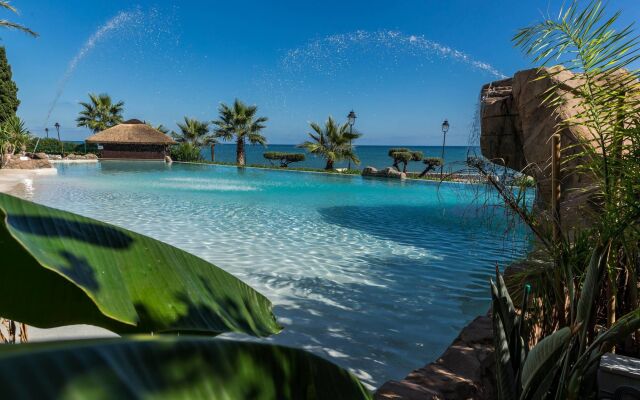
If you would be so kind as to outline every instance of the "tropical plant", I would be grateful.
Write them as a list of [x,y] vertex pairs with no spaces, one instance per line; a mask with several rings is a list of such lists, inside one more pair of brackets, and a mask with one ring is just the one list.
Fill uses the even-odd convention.
[[185,162],[194,162],[202,160],[201,148],[192,143],[188,142],[183,142],[171,147],[171,157],[173,160]]
[[236,162],[238,166],[246,166],[245,146],[247,141],[251,144],[258,144],[266,146],[266,139],[260,132],[266,128],[265,123],[269,120],[265,117],[256,117],[257,109],[257,105],[249,106],[237,99],[231,107],[223,103],[219,106],[219,119],[214,121],[213,120],[215,136],[226,141],[236,140]]
[[39,205],[0,193],[0,241],[3,253],[3,261],[0,272],[6,281],[0,301],[0,315],[10,319],[15,333],[15,320],[43,328],[75,324],[91,324],[125,335],[133,333],[159,333],[180,335],[133,336],[116,339],[88,340],[0,346],[0,384],[7,397],[51,398],[64,397],[120,397],[306,399],[370,399],[370,394],[353,375],[327,361],[303,351],[266,344],[183,335],[194,334],[214,336],[226,332],[240,332],[256,336],[265,336],[276,333],[281,329],[272,313],[272,305],[266,298],[230,274],[201,259],[164,243],[123,229],[74,214]]
[[264,152],[263,157],[271,162],[278,161],[281,168],[287,168],[291,163],[300,162],[305,160],[305,155],[302,153],[273,152],[272,152]]
[[26,128],[23,121],[18,116],[12,116],[3,123],[0,124],[0,167],[4,166],[10,157],[17,151],[25,151],[31,137],[30,133]]
[[0,46],[0,123],[1,123],[16,115],[16,112],[20,104],[20,102],[17,96],[18,89],[16,84],[13,80],[11,67],[7,60],[5,48]]
[[339,126],[333,118],[329,116],[323,127],[316,122],[309,123],[313,132],[307,133],[312,140],[306,141],[298,146],[305,149],[310,153],[323,158],[326,160],[325,170],[333,170],[335,162],[346,160],[350,160],[356,164],[360,163],[352,145],[352,141],[360,137],[360,133],[351,133],[349,123]]
[[[38,35],[37,33],[26,27],[16,23],[6,20],[0,20],[0,27],[17,30],[28,34],[36,38]],[[16,14],[18,14],[18,10],[11,5],[9,1],[0,1],[0,8],[7,10]]]
[[83,109],[76,120],[78,127],[87,127],[95,133],[99,132],[123,122],[124,102],[121,101],[114,103],[108,94],[100,94],[98,95],[90,93],[89,96],[90,102],[79,102]]
[[396,170],[400,171],[399,164],[403,164],[402,172],[406,173],[409,162],[416,161],[421,161],[423,158],[423,153],[419,151],[413,151],[409,149],[405,148],[392,148],[388,150],[388,154],[393,160],[393,166]]
[[433,157],[429,157],[422,160],[424,165],[425,165],[425,169],[423,171],[419,176],[419,177],[423,177],[427,175],[427,173],[428,173],[433,170],[437,167],[442,166],[443,162],[442,158]]

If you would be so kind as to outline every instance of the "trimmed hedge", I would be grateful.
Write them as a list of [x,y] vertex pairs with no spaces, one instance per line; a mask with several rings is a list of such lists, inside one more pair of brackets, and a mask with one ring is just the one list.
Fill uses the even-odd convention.
[[282,168],[287,168],[291,163],[305,161],[305,153],[298,153],[276,152],[265,152],[263,155],[264,158],[271,161],[279,161]]
[[39,143],[37,138],[32,138],[27,148],[27,151],[32,152],[42,152],[48,154],[53,154],[62,155],[62,147],[64,145],[64,154],[70,154],[72,153],[77,154],[98,153],[98,149],[96,144],[86,144],[86,151],[84,143],[63,142],[61,147],[60,141],[55,138],[40,138]]

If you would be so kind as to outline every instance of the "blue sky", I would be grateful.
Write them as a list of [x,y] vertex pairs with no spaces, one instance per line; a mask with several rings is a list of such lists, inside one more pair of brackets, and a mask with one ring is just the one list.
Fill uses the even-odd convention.
[[[496,71],[508,75],[532,65],[509,41],[518,28],[538,21],[545,12],[556,13],[562,1],[467,0],[341,1],[181,1],[67,0],[63,2],[36,0],[13,0],[13,4],[21,11],[21,16],[0,15],[28,26],[42,35],[36,40],[16,32],[0,31],[18,85],[21,104],[19,113],[34,134],[44,134],[44,127],[59,122],[63,139],[81,140],[90,133],[74,124],[82,102],[89,92],[107,92],[115,99],[125,101],[125,117],[142,119],[173,128],[185,115],[205,120],[215,119],[218,104],[238,98],[259,106],[261,114],[270,117],[266,134],[270,143],[298,143],[304,141],[309,121],[324,121],[329,114],[342,121],[351,108],[358,114],[356,128],[364,133],[361,144],[435,145],[441,142],[440,123],[447,117],[452,124],[447,144],[467,145],[481,85],[497,78]],[[120,14],[121,25],[107,31],[80,60],[65,82],[65,75],[71,61],[100,27]],[[637,0],[610,0],[609,11],[623,9],[623,23],[637,21],[640,16]],[[62,93],[47,123],[48,112],[60,88]]]

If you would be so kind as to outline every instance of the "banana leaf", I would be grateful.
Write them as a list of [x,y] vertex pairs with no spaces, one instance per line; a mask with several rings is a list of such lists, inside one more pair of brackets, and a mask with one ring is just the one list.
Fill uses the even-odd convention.
[[50,208],[0,193],[0,282],[4,283],[0,300],[0,316],[43,328],[75,324],[89,324],[99,326],[120,334],[131,333],[177,333],[216,334],[232,331],[264,336],[280,331],[268,299],[232,275],[202,259],[160,241],[111,225],[71,213]]
[[151,336],[137,336],[120,339],[59,342],[0,346],[0,384],[3,398],[62,399],[225,399],[251,399],[262,400],[281,399],[348,400],[371,399],[370,394],[356,378],[346,371],[324,359],[301,350],[266,344],[199,337]]

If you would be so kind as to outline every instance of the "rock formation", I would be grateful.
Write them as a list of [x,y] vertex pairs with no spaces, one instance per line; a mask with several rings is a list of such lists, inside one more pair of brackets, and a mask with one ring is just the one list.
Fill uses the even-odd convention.
[[[574,117],[581,112],[580,103],[574,95],[576,88],[582,84],[580,77],[558,67],[542,70],[534,69],[517,72],[514,77],[490,83],[482,87],[481,120],[481,134],[480,141],[482,154],[493,162],[525,173],[535,178],[538,192],[538,201],[536,205],[541,211],[550,209],[551,195],[551,137],[556,133],[560,134],[563,160],[561,178],[562,193],[561,200],[561,216],[568,226],[579,224],[589,204],[587,197],[581,190],[589,185],[586,175],[573,173],[576,166],[583,161],[579,158],[569,159],[579,151],[582,144],[594,141],[586,127],[578,125],[567,127],[558,125],[561,121]],[[562,97],[562,104],[554,106],[545,103],[545,98],[549,95],[551,90],[556,90],[556,94]]]
[[382,170],[377,170],[376,168],[368,166],[368,167],[364,168],[362,172],[362,176],[369,177],[378,177],[398,179],[402,180],[406,179],[406,174],[402,172],[396,170],[390,167],[388,167]]

